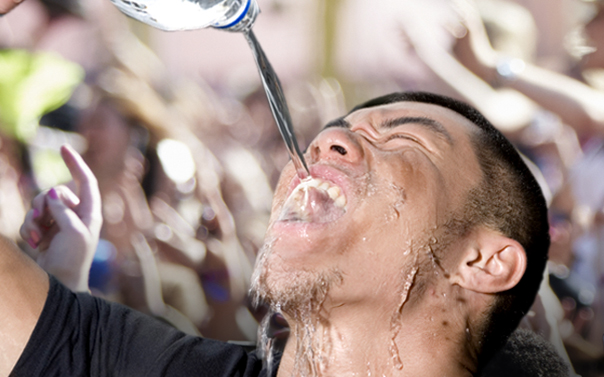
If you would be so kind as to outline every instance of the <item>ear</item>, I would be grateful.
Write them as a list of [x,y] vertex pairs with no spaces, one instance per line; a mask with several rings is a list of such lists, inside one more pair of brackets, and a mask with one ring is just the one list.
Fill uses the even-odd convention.
[[516,241],[503,235],[496,231],[483,227],[478,227],[466,239],[462,252],[462,258],[457,267],[457,271],[451,277],[452,282],[466,289],[481,293],[493,293],[502,292],[512,288],[520,281],[526,269],[527,260],[524,248]]

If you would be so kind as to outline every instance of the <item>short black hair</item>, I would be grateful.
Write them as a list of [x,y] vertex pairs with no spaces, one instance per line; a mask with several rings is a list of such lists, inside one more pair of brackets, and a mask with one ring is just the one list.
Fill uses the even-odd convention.
[[483,225],[500,232],[506,236],[519,242],[525,250],[527,258],[527,268],[520,282],[510,290],[500,293],[490,309],[488,318],[482,329],[481,343],[478,347],[480,352],[479,367],[504,345],[507,339],[533,304],[542,279],[550,243],[547,207],[542,191],[537,181],[511,142],[486,119],[483,115],[470,105],[452,98],[427,92],[401,92],[378,97],[355,107],[351,113],[361,109],[401,102],[416,102],[436,105],[454,111],[472,122],[477,127],[477,131],[470,134],[471,141],[483,175],[481,183],[470,191],[463,210],[464,230],[479,225]]

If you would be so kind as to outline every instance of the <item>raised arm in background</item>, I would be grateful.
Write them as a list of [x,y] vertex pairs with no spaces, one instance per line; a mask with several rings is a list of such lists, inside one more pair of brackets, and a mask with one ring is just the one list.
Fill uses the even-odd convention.
[[100,195],[96,178],[80,156],[71,147],[65,146],[61,148],[61,154],[72,176],[75,193],[66,186],[57,186],[40,194],[34,198],[31,209],[27,214],[20,231],[23,238],[33,247],[39,247],[38,264],[46,271],[52,274],[65,285],[73,291],[88,291],[88,280],[90,268],[98,242],[102,221]]
[[500,130],[505,133],[514,132],[528,125],[533,118],[536,107],[532,101],[516,91],[504,88],[496,89],[458,61],[444,44],[438,34],[440,30],[436,30],[427,25],[420,19],[401,13],[401,26],[404,39],[422,61],[436,76],[439,80],[462,99],[472,104],[482,113]]
[[[466,22],[468,33],[457,41],[456,51],[462,51],[468,60],[463,63],[486,82],[496,82],[523,94],[544,108],[558,115],[563,122],[574,128],[578,134],[587,136],[597,134],[604,135],[604,92],[581,81],[560,73],[540,67],[525,61],[521,61],[512,56],[503,56],[492,48],[489,42],[484,28],[477,13],[470,10]],[[604,61],[601,57],[604,46],[604,41],[601,37],[601,31],[604,27],[604,5],[599,4],[597,13],[591,21],[584,26],[590,42],[596,51],[585,58],[584,62],[589,62],[590,68],[604,68]],[[584,63],[583,68],[588,68]]]

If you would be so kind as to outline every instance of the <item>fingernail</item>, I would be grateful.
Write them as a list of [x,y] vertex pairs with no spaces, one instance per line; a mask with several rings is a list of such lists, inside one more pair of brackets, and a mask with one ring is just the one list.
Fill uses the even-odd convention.
[[40,236],[34,231],[33,230],[30,232],[31,240],[32,240],[37,244],[40,240]]
[[56,199],[54,200],[58,199],[58,196],[56,191],[55,188],[51,188],[48,193],[48,195],[49,195],[51,199]]
[[39,215],[40,213],[38,209],[33,209],[33,218],[36,219]]
[[31,238],[27,240],[27,242],[31,247],[35,249],[37,246],[35,242],[34,242]]

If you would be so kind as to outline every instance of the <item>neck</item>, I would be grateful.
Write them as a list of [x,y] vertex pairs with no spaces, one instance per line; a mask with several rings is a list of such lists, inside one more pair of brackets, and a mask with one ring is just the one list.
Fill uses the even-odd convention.
[[444,376],[471,376],[476,364],[468,339],[469,320],[467,316],[452,313],[453,299],[434,294],[427,307],[405,309],[404,315],[393,315],[396,311],[374,305],[346,305],[325,309],[325,304],[321,313],[305,317],[299,314],[287,315],[291,331],[278,372],[278,377],[301,376]]

